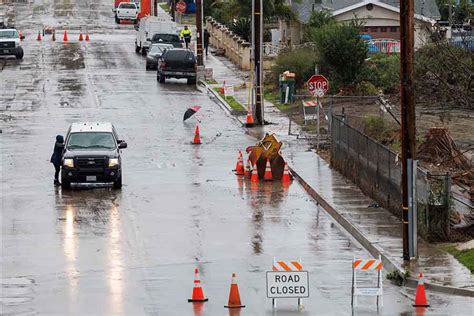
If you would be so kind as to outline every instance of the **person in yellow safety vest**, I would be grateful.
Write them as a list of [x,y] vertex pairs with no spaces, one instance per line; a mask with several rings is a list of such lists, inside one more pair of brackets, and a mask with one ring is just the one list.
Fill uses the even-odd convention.
[[189,26],[184,26],[184,28],[180,33],[180,37],[185,40],[186,49],[188,49],[189,44],[191,40],[192,34],[191,30],[187,27]]

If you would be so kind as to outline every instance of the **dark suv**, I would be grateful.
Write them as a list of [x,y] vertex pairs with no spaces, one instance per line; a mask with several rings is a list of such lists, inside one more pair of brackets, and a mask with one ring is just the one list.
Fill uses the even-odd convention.
[[161,83],[165,83],[166,78],[186,78],[188,84],[196,84],[196,79],[197,65],[195,56],[193,52],[185,49],[170,49],[165,51],[161,57],[158,60],[157,80]]
[[73,123],[67,132],[64,150],[62,160],[62,171],[61,175],[62,185],[65,188],[70,188],[71,183],[106,183],[113,182],[114,188],[121,188],[122,184],[121,149],[127,148],[127,143],[119,139],[114,126],[110,123],[94,122],[86,122],[84,123]]
[[169,44],[173,45],[176,48],[183,48],[182,42],[177,34],[161,33],[157,33],[152,36],[151,41],[152,44],[156,43]]

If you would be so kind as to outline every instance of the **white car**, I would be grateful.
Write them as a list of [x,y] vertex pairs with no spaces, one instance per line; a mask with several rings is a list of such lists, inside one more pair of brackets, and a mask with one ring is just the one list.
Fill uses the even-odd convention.
[[0,55],[6,56],[7,55],[14,55],[18,59],[23,59],[24,52],[21,46],[21,39],[25,39],[21,34],[21,38],[17,30],[12,28],[0,29]]
[[115,18],[117,25],[118,23],[119,25],[121,20],[129,20],[136,24],[138,21],[138,8],[136,4],[132,2],[121,2],[118,6],[116,12]]
[[135,44],[135,49],[137,53],[142,52],[143,55],[145,55],[149,49],[153,35],[159,33],[177,33],[177,27],[176,23],[170,20],[166,14],[160,14],[157,16],[151,16],[143,17],[135,28],[137,30]]

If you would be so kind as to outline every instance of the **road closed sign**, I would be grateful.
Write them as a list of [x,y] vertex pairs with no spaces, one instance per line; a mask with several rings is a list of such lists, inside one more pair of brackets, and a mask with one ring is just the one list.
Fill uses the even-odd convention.
[[268,271],[266,276],[267,278],[267,298],[302,298],[309,297],[309,288],[308,271]]

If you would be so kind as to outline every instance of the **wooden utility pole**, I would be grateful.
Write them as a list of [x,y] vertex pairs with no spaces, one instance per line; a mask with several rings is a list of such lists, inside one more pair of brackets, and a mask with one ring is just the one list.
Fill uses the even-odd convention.
[[255,75],[255,116],[257,125],[264,125],[264,116],[263,81],[263,55],[262,57],[263,49],[263,0],[253,0],[253,12],[252,16],[253,38],[252,40],[253,44],[253,55]]
[[196,29],[197,27],[196,34],[197,32],[196,37],[197,59],[197,64],[200,66],[204,65],[203,64],[203,29],[202,25],[203,19],[203,14],[202,1],[204,0],[197,0],[195,1],[196,5]]
[[159,15],[157,13],[158,0],[154,0],[153,5],[153,15],[155,16]]
[[401,52],[400,56],[401,62],[401,124],[402,139],[401,146],[402,172],[402,216],[403,260],[410,260],[408,230],[409,223],[408,208],[409,197],[408,182],[408,160],[415,159],[416,153],[416,144],[415,111],[413,83],[414,57],[414,0],[400,0],[400,26]]

